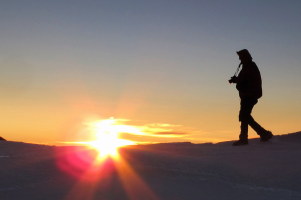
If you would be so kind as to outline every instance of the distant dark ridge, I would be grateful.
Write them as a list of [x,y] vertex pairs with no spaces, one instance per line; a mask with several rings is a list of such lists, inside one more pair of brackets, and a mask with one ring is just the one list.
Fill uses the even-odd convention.
[[157,146],[166,146],[164,145],[173,146],[180,146],[178,145],[183,146],[191,145],[193,143],[189,142],[173,142],[171,143],[158,143],[152,144],[150,145]]
[[[274,135],[274,136],[271,140],[271,141],[276,140],[285,142],[296,143],[301,143],[301,131],[297,132],[291,133],[279,135]],[[226,141],[215,143],[218,144],[224,144],[226,145],[230,144],[234,141],[236,141],[234,140],[232,141]],[[256,141],[260,139],[258,136],[257,138],[255,138],[249,139],[249,142]]]
[[5,141],[7,140],[2,137],[0,137],[0,141]]
[[[173,149],[177,148],[182,149],[188,147],[186,148],[190,148],[193,147],[198,148],[202,146],[211,146],[220,145],[231,146],[234,140],[232,141],[224,141],[216,143],[200,143],[196,144],[189,142],[179,142],[165,143],[147,144],[143,144],[135,146],[134,147],[150,148],[161,149]],[[300,143],[301,145],[301,131],[298,132],[285,134],[283,135],[274,135],[274,136],[271,141],[275,140],[292,143]],[[253,141],[256,142],[260,140],[260,138],[258,137],[257,138],[249,139],[251,143]]]
[[297,143],[301,143],[301,131],[293,133],[292,133],[276,136],[280,139],[279,140],[287,142]]
[[194,145],[190,142],[173,142],[169,143],[162,143],[146,144],[141,144],[132,146],[128,146],[124,148],[132,148],[132,147],[136,149],[150,149],[163,150],[179,148],[182,149],[186,147],[190,147]]

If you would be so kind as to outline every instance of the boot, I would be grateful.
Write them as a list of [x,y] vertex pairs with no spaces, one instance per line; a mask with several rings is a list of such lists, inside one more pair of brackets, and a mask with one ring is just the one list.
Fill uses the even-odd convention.
[[273,137],[273,135],[271,131],[265,131],[264,133],[260,135],[261,139],[261,142],[265,142],[269,140]]

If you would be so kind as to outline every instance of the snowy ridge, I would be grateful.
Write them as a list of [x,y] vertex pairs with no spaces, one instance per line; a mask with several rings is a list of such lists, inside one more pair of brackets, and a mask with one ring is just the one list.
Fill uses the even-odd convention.
[[[246,146],[236,147],[231,146],[231,142],[226,142],[215,144],[203,144],[181,143],[146,145],[135,146],[122,149],[121,154],[134,170],[159,198],[164,200],[201,199],[210,200],[225,199],[262,200],[266,199],[293,200],[301,199],[301,163],[300,159],[301,153],[301,132],[274,137],[270,142],[262,143],[257,139],[250,140],[250,144]],[[21,199],[64,199],[77,181],[57,169],[55,162],[57,156],[54,152],[60,151],[62,147],[39,145],[11,142],[2,142],[0,146],[0,199],[8,200]],[[115,177],[113,182],[109,189],[98,188],[95,195],[92,199],[125,199],[129,199],[125,194],[121,185]],[[77,199],[85,199],[83,196]]]

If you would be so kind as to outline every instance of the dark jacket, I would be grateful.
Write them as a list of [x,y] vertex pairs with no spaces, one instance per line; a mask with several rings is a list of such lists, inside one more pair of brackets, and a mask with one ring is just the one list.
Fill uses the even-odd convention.
[[240,99],[241,98],[252,98],[259,99],[262,95],[262,84],[261,75],[259,70],[256,64],[252,61],[247,63],[243,64],[243,67],[237,78],[237,83],[236,87],[239,92]]

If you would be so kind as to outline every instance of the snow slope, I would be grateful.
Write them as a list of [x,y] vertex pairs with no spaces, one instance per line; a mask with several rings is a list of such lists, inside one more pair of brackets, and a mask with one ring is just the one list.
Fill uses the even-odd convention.
[[[133,199],[193,200],[197,199],[211,200],[224,199],[289,200],[301,199],[301,132],[282,136],[276,136],[268,143],[260,143],[258,139],[250,140],[249,146],[232,147],[230,141],[216,144],[201,144],[181,143],[161,144],[137,146],[123,149],[121,153],[122,157],[130,167],[119,173],[117,164],[108,164],[112,167],[102,171],[102,178],[96,181],[88,182],[69,173],[58,166],[58,160],[63,161],[71,154],[68,147],[60,147],[11,142],[0,142],[0,200],[31,199],[55,200],[64,199],[81,199],[85,200],[94,199],[116,200]],[[82,172],[80,168],[76,168],[74,172]]]

